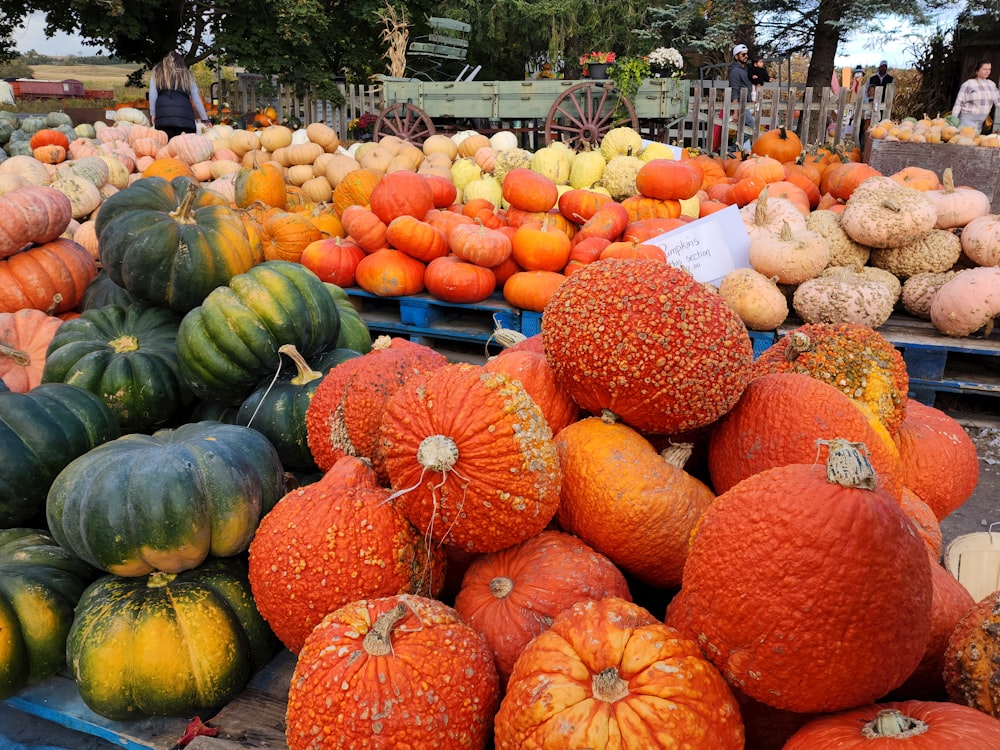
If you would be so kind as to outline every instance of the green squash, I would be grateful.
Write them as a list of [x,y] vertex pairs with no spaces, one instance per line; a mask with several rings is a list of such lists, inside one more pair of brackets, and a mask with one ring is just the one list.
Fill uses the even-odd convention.
[[101,444],[116,438],[121,434],[117,418],[99,397],[80,387],[57,383],[38,385],[27,393],[0,392],[0,525],[1,529],[19,525],[44,511],[47,493],[55,477],[73,460]]
[[82,594],[66,644],[67,665],[88,708],[112,720],[133,719],[148,715],[190,717],[223,706],[242,691],[250,677],[273,657],[277,641],[253,604],[244,561],[235,559],[223,560],[210,559],[197,568],[178,574],[158,572],[138,578],[101,577]]
[[370,330],[352,303],[348,294],[340,286],[325,282],[328,289],[336,301],[340,317],[340,335],[337,342],[337,348],[351,349],[362,354],[370,352],[372,343]]
[[285,493],[285,474],[276,450],[260,432],[246,427],[205,421],[158,431],[151,435],[131,434],[97,447],[70,463],[53,481],[45,504],[49,531],[62,546],[103,571],[124,576],[140,576],[156,570],[175,573],[199,566],[208,556],[227,557],[246,551],[261,519]]
[[305,415],[314,392],[325,374],[342,362],[361,356],[359,352],[348,349],[336,349],[313,356],[307,361],[292,347],[281,347],[281,351],[292,361],[283,365],[277,378],[267,378],[242,404],[234,421],[238,424],[249,426],[265,435],[276,449],[286,470],[311,473],[319,471],[308,445]]
[[239,214],[227,205],[224,197],[214,191],[202,189],[195,180],[180,176],[172,181],[150,176],[109,197],[102,205],[96,220],[100,261],[112,280],[143,301],[184,313],[199,305],[209,292],[248,270],[263,260],[260,249],[252,244]]
[[60,382],[82,387],[101,397],[118,418],[123,432],[151,431],[167,424],[192,397],[180,376],[176,344],[180,316],[164,308],[134,304],[126,307],[112,305],[86,310],[76,318],[64,322],[56,331],[48,348],[41,382]]
[[125,289],[114,282],[102,268],[86,288],[83,295],[79,309],[81,312],[95,308],[103,307],[107,305],[116,305],[122,308],[139,301]]
[[292,344],[306,358],[335,346],[340,334],[340,318],[336,302],[316,275],[301,264],[275,260],[262,263],[211,292],[201,305],[184,316],[178,334],[177,344],[181,375],[197,398],[238,404],[253,392],[261,378],[274,375],[280,365],[279,347]]
[[75,607],[83,591],[96,576],[96,570],[64,550],[46,533],[35,529],[13,528],[0,531],[0,700],[10,697],[27,685],[54,676],[65,664],[65,646]]

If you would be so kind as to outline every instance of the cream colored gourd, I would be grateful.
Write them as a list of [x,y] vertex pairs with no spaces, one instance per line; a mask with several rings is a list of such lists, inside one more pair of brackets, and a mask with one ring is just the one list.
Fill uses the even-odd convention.
[[787,220],[783,222],[779,234],[761,233],[751,241],[749,249],[749,259],[752,267],[766,278],[775,278],[778,283],[794,285],[816,277],[827,267],[830,257],[830,248],[826,238],[819,234],[805,229],[793,231]]
[[820,209],[811,212],[806,219],[806,225],[809,230],[822,235],[827,239],[830,249],[830,266],[846,266],[859,268],[868,263],[870,255],[870,248],[854,241],[844,231],[841,225],[840,214],[831,210]]
[[944,171],[942,177],[942,188],[935,190],[927,191],[926,196],[934,205],[937,212],[936,228],[943,229],[962,227],[977,217],[989,214],[991,209],[990,199],[982,191],[969,187],[955,187],[952,170],[949,166]]
[[899,247],[916,241],[928,234],[934,227],[937,220],[936,208],[924,192],[902,186],[889,178],[876,176],[868,178],[854,190],[847,202],[841,216],[841,224],[845,232],[856,242],[875,248]]
[[961,249],[969,259],[979,266],[1000,266],[1000,215],[994,214],[987,214],[973,219],[962,228],[960,240]]
[[959,260],[962,250],[962,244],[958,236],[950,231],[942,229],[933,229],[930,233],[916,241],[902,246],[893,248],[875,249],[871,251],[870,262],[872,266],[888,271],[897,277],[904,280],[918,273],[939,273],[947,271]]
[[796,206],[791,202],[785,199],[768,197],[766,186],[758,197],[740,209],[740,214],[752,242],[763,233],[778,235],[782,230],[783,224],[787,223],[793,232],[803,231],[807,230],[806,220]]
[[769,278],[751,268],[737,268],[726,275],[721,281],[719,287],[719,294],[736,312],[750,331],[773,331],[786,320],[789,311],[786,297],[778,287],[774,278]]
[[939,288],[932,300],[930,309],[932,325],[947,336],[964,337],[983,329],[986,336],[992,332],[994,321],[1000,314],[1000,267],[979,267],[962,270]]
[[930,307],[934,296],[940,287],[956,275],[957,271],[948,271],[944,273],[922,273],[911,276],[903,283],[900,301],[906,312],[920,319],[930,320]]
[[839,272],[825,275],[805,281],[796,288],[792,300],[792,306],[798,316],[806,323],[852,323],[877,328],[884,324],[891,315],[896,299],[892,290],[885,284],[862,274],[845,269]]

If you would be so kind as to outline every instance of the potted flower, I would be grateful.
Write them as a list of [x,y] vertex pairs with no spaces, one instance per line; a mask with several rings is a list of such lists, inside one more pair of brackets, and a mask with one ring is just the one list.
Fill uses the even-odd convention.
[[682,75],[684,62],[683,58],[680,52],[674,48],[659,47],[650,52],[647,58],[653,75],[658,78],[670,77],[678,78]]
[[366,112],[353,120],[349,125],[348,129],[351,137],[355,140],[364,141],[368,141],[372,140],[373,133],[375,124],[378,120],[378,116],[372,113]]
[[583,70],[583,75],[596,79],[602,79],[606,77],[608,66],[616,61],[616,53],[612,52],[590,51],[580,56],[580,64]]

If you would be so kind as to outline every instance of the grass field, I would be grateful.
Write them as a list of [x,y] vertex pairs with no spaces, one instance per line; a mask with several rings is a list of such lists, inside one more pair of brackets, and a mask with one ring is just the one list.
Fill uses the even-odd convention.
[[124,88],[127,76],[139,67],[138,65],[33,65],[32,69],[36,79],[45,80],[61,80],[69,78],[82,81],[85,88]]

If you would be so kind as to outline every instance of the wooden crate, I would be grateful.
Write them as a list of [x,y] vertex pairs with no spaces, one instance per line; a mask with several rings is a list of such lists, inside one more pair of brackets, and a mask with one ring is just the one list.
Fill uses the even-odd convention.
[[975,146],[962,146],[942,143],[938,144],[899,142],[879,140],[874,140],[869,137],[866,141],[863,160],[887,176],[909,166],[917,166],[929,169],[941,176],[946,168],[951,167],[955,184],[969,186],[981,191],[990,199],[992,213],[1000,213],[1000,149]]

